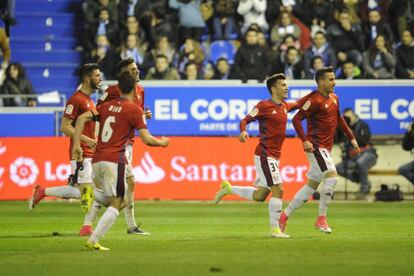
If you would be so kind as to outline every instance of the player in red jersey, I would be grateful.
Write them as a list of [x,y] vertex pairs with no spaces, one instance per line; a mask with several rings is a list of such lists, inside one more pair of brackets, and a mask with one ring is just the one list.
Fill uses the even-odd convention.
[[254,158],[255,165],[258,176],[254,184],[258,187],[240,186],[233,186],[227,181],[222,182],[221,189],[217,192],[214,203],[218,203],[225,195],[234,194],[247,199],[263,202],[271,191],[272,196],[268,204],[269,218],[271,229],[270,237],[279,238],[289,238],[289,236],[281,231],[279,227],[279,218],[282,207],[282,198],[283,194],[282,185],[282,180],[279,169],[279,163],[282,145],[286,135],[287,113],[298,108],[297,103],[288,103],[283,100],[287,98],[288,92],[288,87],[286,77],[282,74],[277,74],[270,77],[266,80],[267,89],[271,95],[271,99],[263,100],[258,103],[255,107],[240,123],[240,131],[239,140],[244,143],[250,137],[245,127],[252,121],[259,120],[260,141],[256,148]]
[[73,155],[78,158],[82,156],[82,149],[80,145],[80,136],[86,123],[95,120],[99,121],[100,128],[97,146],[93,159],[93,178],[97,189],[101,189],[107,197],[109,202],[109,206],[99,221],[95,229],[85,245],[86,249],[101,250],[108,250],[108,248],[102,247],[98,242],[101,237],[106,233],[116,220],[123,205],[124,198],[129,190],[126,181],[126,166],[128,161],[126,160],[125,149],[131,135],[135,129],[139,130],[140,137],[146,145],[167,147],[169,143],[169,139],[165,137],[159,139],[152,137],[146,127],[144,111],[133,102],[136,80],[136,78],[128,72],[123,72],[119,77],[119,86],[121,90],[121,97],[104,103],[98,106],[96,112],[90,111],[82,114],[79,118],[75,128]]
[[[149,233],[144,231],[137,226],[134,215],[134,192],[135,182],[132,170],[132,159],[133,153],[132,151],[135,138],[135,134],[131,133],[128,145],[126,147],[126,155],[128,163],[127,168],[127,172],[128,194],[127,192],[128,206],[124,211],[125,215],[125,220],[127,224],[127,233],[129,234],[148,235]],[[119,75],[128,70],[136,79],[136,84],[134,92],[133,102],[143,109],[146,117],[148,120],[153,116],[149,109],[144,107],[144,100],[145,96],[143,87],[139,83],[140,80],[139,75],[139,71],[134,59],[128,58],[119,62],[117,66],[117,74]],[[101,206],[99,202],[95,202],[89,212],[85,217],[83,225],[79,233],[82,236],[88,236],[93,232],[92,227],[93,223],[96,218]],[[122,95],[118,84],[109,86],[98,101],[97,105],[119,98]]]
[[[66,105],[61,124],[61,131],[66,135],[70,137],[70,142],[69,153],[71,162],[72,174],[77,170],[77,179],[75,180],[81,192],[81,206],[84,211],[88,211],[93,201],[92,174],[92,157],[96,146],[95,133],[95,122],[90,122],[86,125],[82,135],[81,145],[84,153],[84,158],[82,163],[78,165],[72,154],[74,127],[78,117],[85,112],[91,110],[95,110],[95,106],[90,96],[94,91],[100,87],[101,77],[99,66],[93,63],[89,63],[81,66],[79,73],[81,80],[81,87],[69,99]],[[31,199],[28,207],[32,209],[46,196],[53,196],[63,198],[79,198],[77,189],[71,186],[64,186],[44,188],[39,185],[35,185]]]
[[[285,230],[287,219],[292,215],[294,211],[302,206],[316,190],[320,183],[324,181],[319,204],[319,215],[314,226],[319,230],[326,233],[331,233],[332,231],[328,224],[326,219],[327,207],[332,198],[337,180],[337,174],[335,166],[330,153],[332,149],[335,132],[338,126],[346,135],[351,142],[355,150],[359,151],[359,146],[350,129],[343,118],[340,113],[338,97],[334,94],[335,80],[335,75],[332,66],[318,70],[315,75],[315,79],[319,89],[298,100],[301,107],[299,112],[293,117],[293,123],[296,131],[303,142],[303,146],[308,160],[310,164],[310,168],[307,174],[308,182],[296,194],[294,198],[281,215],[279,223],[282,231]],[[307,119],[307,134],[305,134],[301,121]]]

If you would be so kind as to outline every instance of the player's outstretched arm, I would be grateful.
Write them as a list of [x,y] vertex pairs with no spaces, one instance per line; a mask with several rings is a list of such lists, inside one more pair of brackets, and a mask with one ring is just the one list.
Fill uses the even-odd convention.
[[144,143],[145,144],[149,146],[162,147],[167,147],[169,144],[169,138],[165,137],[161,137],[160,139],[154,137],[149,133],[148,129],[143,128],[138,130],[141,138]]

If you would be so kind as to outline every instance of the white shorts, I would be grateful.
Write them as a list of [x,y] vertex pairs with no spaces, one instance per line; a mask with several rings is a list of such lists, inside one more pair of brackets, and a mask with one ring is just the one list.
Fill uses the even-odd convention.
[[324,179],[325,175],[329,172],[334,171],[336,172],[336,168],[330,153],[327,149],[320,148],[311,153],[305,152],[310,165],[310,168],[307,174],[308,179],[310,179],[319,183]]
[[261,157],[254,154],[254,160],[255,166],[257,173],[257,177],[254,184],[258,186],[268,188],[274,185],[282,184],[282,179],[279,170],[279,161],[271,157]]
[[[78,171],[77,183],[81,184],[85,183],[90,184],[92,183],[92,158],[84,158],[82,164],[83,168]],[[72,174],[74,174],[76,170],[78,161],[72,160],[70,161],[71,165]]]
[[133,169],[132,165],[133,153],[133,146],[130,144],[129,143],[126,147],[125,151],[125,155],[127,163],[125,164],[126,166],[126,176],[127,178],[133,176]]
[[100,161],[92,164],[93,170],[93,179],[96,187],[102,190],[106,196],[111,197],[124,197],[126,193],[127,188],[126,183],[126,179],[125,168],[126,164],[120,164],[112,162],[104,161]]

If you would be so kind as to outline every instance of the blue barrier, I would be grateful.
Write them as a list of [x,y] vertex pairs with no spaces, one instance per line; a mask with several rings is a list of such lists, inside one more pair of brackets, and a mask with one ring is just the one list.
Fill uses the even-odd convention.
[[[148,121],[149,130],[155,135],[192,136],[233,136],[239,134],[238,123],[253,107],[259,100],[269,98],[269,94],[264,85],[234,85],[228,86],[217,84],[217,86],[196,84],[191,86],[181,84],[159,86],[160,82],[151,83],[143,82],[146,93],[145,99],[146,105],[150,107],[153,113],[153,119]],[[335,92],[339,95],[341,110],[347,107],[353,108],[359,116],[369,124],[374,135],[402,135],[414,116],[414,82],[387,82],[383,85],[379,85],[380,81],[375,82],[362,82],[358,84],[339,82]],[[0,113],[0,125],[5,126],[0,129],[0,136],[15,136],[11,127],[19,124],[22,114],[17,119],[9,114]],[[289,100],[293,100],[303,96],[311,91],[314,87],[311,82],[292,82],[289,92]],[[290,113],[287,128],[287,135],[294,137],[295,133],[291,121],[295,113]],[[47,124],[43,123],[37,127],[44,118],[36,119],[37,128],[47,128],[54,129],[54,124]],[[258,124],[253,123],[249,125],[250,135],[257,135]],[[34,136],[30,127],[26,130],[19,128],[18,135],[24,133],[28,136]],[[25,115],[29,120],[36,116],[35,114]],[[51,133],[54,131],[46,130],[42,133]]]

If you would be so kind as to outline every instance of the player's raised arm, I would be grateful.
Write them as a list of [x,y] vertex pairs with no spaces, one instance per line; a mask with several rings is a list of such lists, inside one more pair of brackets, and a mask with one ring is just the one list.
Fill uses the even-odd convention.
[[98,114],[91,111],[87,111],[78,117],[77,120],[74,130],[73,139],[73,144],[72,155],[74,159],[80,161],[82,158],[82,153],[83,153],[82,149],[80,145],[81,138],[85,125],[85,123],[94,120]]

